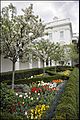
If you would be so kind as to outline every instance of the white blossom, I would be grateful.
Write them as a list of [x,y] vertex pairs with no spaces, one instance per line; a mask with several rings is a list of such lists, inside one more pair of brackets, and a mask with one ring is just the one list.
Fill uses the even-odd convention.
[[22,97],[22,95],[19,95],[19,97]]
[[27,93],[24,94],[27,95]]
[[33,78],[33,76],[30,77]]
[[25,96],[28,97],[28,95]]
[[32,92],[29,92],[29,96],[31,93]]
[[27,111],[25,111],[25,115],[27,115]]
[[30,98],[30,97],[31,96],[27,97]]
[[16,93],[16,96],[18,96],[18,93]]
[[42,84],[38,83],[38,87],[39,86]]
[[37,97],[36,99],[38,100],[40,98]]
[[34,92],[37,93],[37,91]]
[[30,99],[33,100],[33,97]]
[[40,95],[40,93],[37,94]]
[[27,96],[24,96],[24,100],[26,97]]

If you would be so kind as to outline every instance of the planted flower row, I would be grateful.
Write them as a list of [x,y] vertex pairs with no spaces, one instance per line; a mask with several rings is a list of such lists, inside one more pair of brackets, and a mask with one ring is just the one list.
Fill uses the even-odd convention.
[[11,111],[12,113],[20,115],[23,114],[21,115],[26,115],[27,118],[32,119],[41,119],[42,116],[49,107],[50,104],[56,93],[56,91],[60,89],[59,88],[57,89],[57,83],[60,82],[64,82],[61,80],[56,80],[54,83],[54,81],[46,83],[42,81],[41,82],[39,81],[35,83],[33,83],[28,87],[30,87],[30,91],[25,93],[16,93],[15,95],[16,97],[15,102],[12,106]]

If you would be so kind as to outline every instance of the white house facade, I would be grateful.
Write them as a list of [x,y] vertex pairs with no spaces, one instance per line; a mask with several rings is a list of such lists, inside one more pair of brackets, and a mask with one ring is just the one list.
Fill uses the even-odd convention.
[[63,44],[70,44],[72,41],[72,27],[71,22],[69,18],[60,20],[59,20],[57,17],[55,21],[53,18],[53,22],[47,23],[46,25],[47,31],[49,34],[49,39],[55,43],[57,42]]
[[[71,22],[69,18],[67,19],[61,19],[61,20],[57,18],[53,19],[53,21],[46,24],[46,31],[47,31],[49,35],[46,37],[50,39],[49,40],[54,42],[55,43],[57,42],[63,45],[72,43],[72,26]],[[18,61],[17,61],[15,66],[16,70],[30,69],[33,68],[39,68],[43,67],[42,61],[40,59],[33,61],[32,59],[28,62],[23,63],[19,61],[19,58]],[[1,55],[1,72],[13,71],[12,70],[12,62],[10,60],[6,59],[4,59]],[[49,58],[47,65],[45,61],[45,67],[48,66],[53,66],[55,65],[54,61],[50,61],[50,60]],[[71,65],[71,61],[67,62],[70,64],[68,65]]]

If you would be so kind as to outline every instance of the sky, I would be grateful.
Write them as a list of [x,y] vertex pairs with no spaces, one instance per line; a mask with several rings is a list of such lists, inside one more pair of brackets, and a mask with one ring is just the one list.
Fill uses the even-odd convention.
[[70,19],[72,23],[72,27],[73,33],[79,33],[79,1],[1,1],[1,9],[5,6],[9,5],[11,2],[17,9],[17,13],[19,14],[23,14],[23,11],[22,13],[21,9],[25,9],[27,7],[32,3],[33,5],[33,10],[35,15],[39,15],[43,22],[44,21],[45,23],[52,22],[54,17],[58,17],[59,19],[63,19],[70,18]]

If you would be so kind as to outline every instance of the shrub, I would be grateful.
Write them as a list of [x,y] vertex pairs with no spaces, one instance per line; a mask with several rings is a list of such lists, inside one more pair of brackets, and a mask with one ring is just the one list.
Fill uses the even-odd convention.
[[13,90],[8,88],[7,84],[3,84],[1,83],[0,89],[1,99],[0,97],[1,105],[1,111],[8,111],[9,112],[11,108],[12,104],[12,102],[13,104],[15,99],[14,95],[14,91]]
[[64,103],[62,103],[58,105],[56,113],[56,117],[54,118],[57,118],[57,116],[64,117],[64,119],[76,119],[77,117],[77,116],[74,106],[69,103],[67,103],[67,105]]
[[[55,79],[64,79],[62,80],[70,78],[68,77],[64,77],[66,76],[55,74],[57,75],[51,76],[39,77],[33,78],[29,78],[28,80],[28,78],[16,80],[13,82],[16,84],[26,84],[27,82],[27,84],[38,81],[42,81],[43,80],[45,82],[49,82]],[[10,85],[12,82],[11,80],[4,80],[6,81],[2,81],[2,83],[6,83]]]
[[48,73],[48,75],[52,76],[57,74],[53,71],[46,70],[46,73]]
[[20,116],[6,112],[1,112],[1,117],[0,115],[1,120],[26,120],[26,117],[22,116]]
[[77,87],[79,87],[77,83],[79,75],[79,71],[76,67],[71,74],[69,79],[66,85],[65,90],[61,97],[58,105],[57,106],[56,110],[54,111],[56,111],[55,116],[56,117],[52,117],[56,119],[60,118],[64,118],[64,120],[69,119],[78,119],[79,112],[78,114],[79,111],[77,110],[80,109],[76,107],[79,106],[76,104],[78,104],[77,100],[78,102],[77,97],[79,100],[79,94],[77,94],[78,90],[77,92]]
[[[39,68],[37,68],[33,69],[23,70],[15,71],[15,80],[20,79],[28,78],[29,77],[37,74],[41,74],[43,72],[41,68],[37,69]],[[12,78],[12,72],[7,72],[5,73],[1,73],[1,81],[6,80],[11,80]]]
[[[15,80],[20,79],[29,78],[27,77],[33,76],[38,74],[42,74],[43,72],[43,68],[32,68],[34,69],[20,70],[15,71]],[[5,73],[1,73],[1,81],[6,80],[11,80],[12,78],[12,72],[3,72]],[[47,67],[46,66],[45,71],[51,75],[55,75],[55,72],[54,74],[55,67],[53,66],[51,67]],[[68,66],[57,66],[57,71],[63,71],[67,69],[69,70],[70,69],[74,69]],[[50,71],[51,71],[51,72],[50,73]]]

